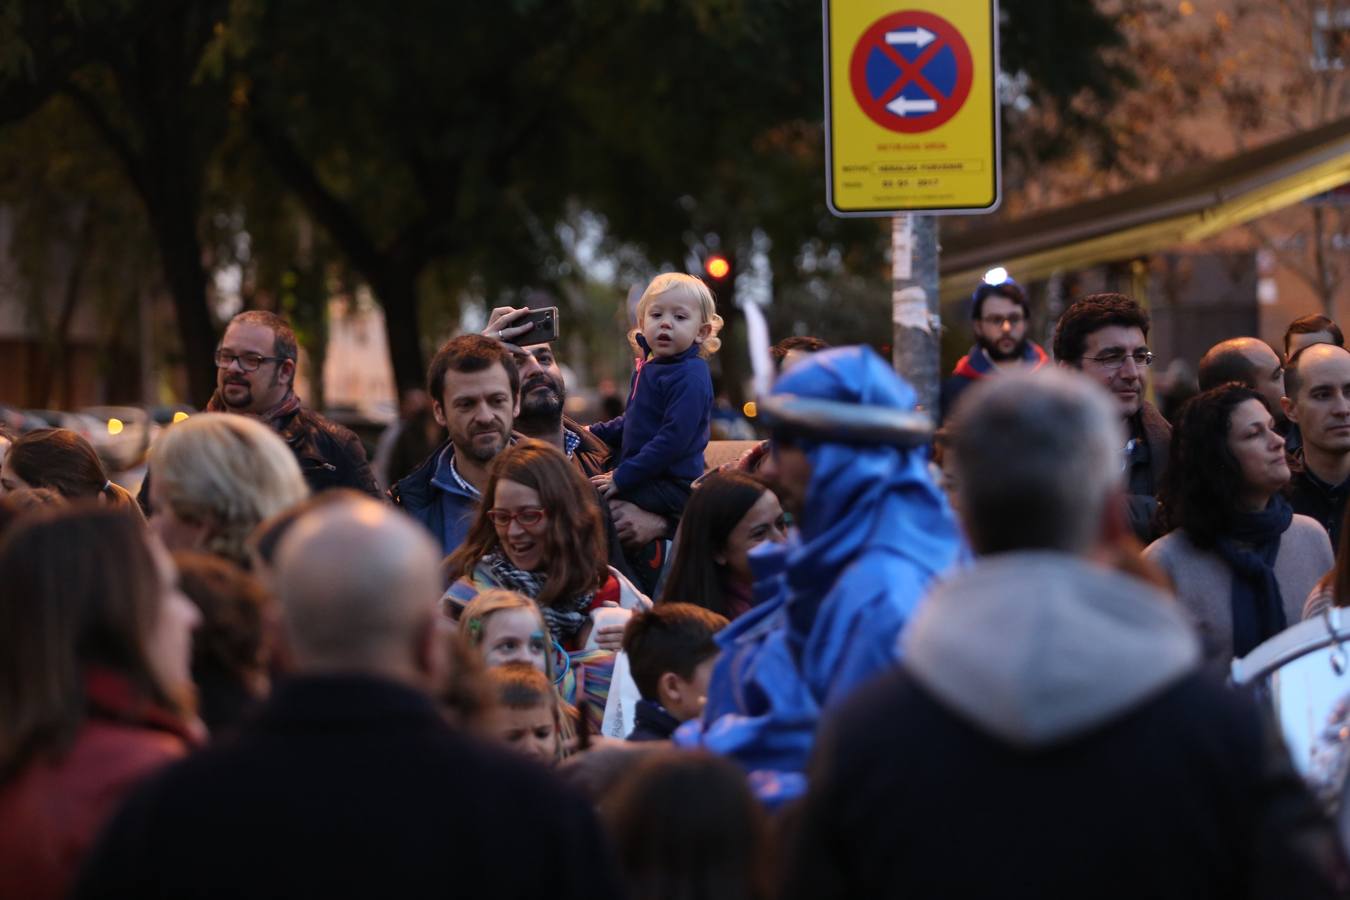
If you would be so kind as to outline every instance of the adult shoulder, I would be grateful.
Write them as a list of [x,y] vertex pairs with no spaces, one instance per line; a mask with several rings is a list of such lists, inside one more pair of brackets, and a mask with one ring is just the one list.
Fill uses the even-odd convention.
[[1184,555],[1189,555],[1195,551],[1194,545],[1182,529],[1175,529],[1147,545],[1142,552],[1144,558],[1164,566]]
[[1314,518],[1306,515],[1295,513],[1292,518],[1291,524],[1286,536],[1302,541],[1307,541],[1310,546],[1320,548],[1324,546],[1328,552],[1334,554],[1333,548],[1331,548],[1330,539],[1324,526]]

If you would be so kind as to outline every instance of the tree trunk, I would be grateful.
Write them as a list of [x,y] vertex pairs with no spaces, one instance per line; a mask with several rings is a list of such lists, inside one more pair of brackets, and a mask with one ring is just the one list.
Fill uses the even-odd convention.
[[207,293],[207,275],[202,262],[202,249],[196,228],[195,204],[162,197],[160,203],[146,202],[160,253],[164,273],[174,304],[183,361],[187,374],[190,403],[199,408],[204,407],[214,391],[216,378],[213,357],[218,338],[209,313]]
[[426,370],[422,352],[416,283],[418,273],[389,264],[377,272],[362,272],[370,281],[376,297],[384,310],[387,342],[392,362],[396,387],[400,395],[408,390],[425,386]]

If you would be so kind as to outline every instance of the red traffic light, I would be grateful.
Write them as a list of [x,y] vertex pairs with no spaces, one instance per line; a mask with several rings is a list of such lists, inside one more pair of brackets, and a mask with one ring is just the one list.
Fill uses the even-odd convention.
[[716,280],[724,279],[730,273],[731,267],[730,262],[724,257],[720,255],[712,255],[707,258],[705,262],[705,270],[710,277]]

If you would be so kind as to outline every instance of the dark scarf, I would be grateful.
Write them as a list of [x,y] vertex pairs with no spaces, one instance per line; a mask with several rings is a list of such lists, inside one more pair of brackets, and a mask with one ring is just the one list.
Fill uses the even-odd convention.
[[[515,567],[501,550],[490,552],[481,559],[480,563],[490,574],[492,581],[499,586],[536,600],[548,578],[547,573],[528,572]],[[574,638],[586,622],[594,596],[594,590],[561,602],[556,606],[540,606],[540,611],[554,638],[560,642],[565,642]]]
[[[280,430],[282,421],[295,413],[301,408],[301,400],[292,392],[277,405],[255,417],[274,430]],[[226,406],[217,390],[210,398],[206,407],[207,412],[235,413],[236,411]]]
[[1291,524],[1293,511],[1287,500],[1277,494],[1262,512],[1236,513],[1216,542],[1216,550],[1232,571],[1231,603],[1233,624],[1233,644],[1235,656],[1242,657],[1269,638],[1285,629],[1287,625],[1281,592],[1274,568],[1282,536]]

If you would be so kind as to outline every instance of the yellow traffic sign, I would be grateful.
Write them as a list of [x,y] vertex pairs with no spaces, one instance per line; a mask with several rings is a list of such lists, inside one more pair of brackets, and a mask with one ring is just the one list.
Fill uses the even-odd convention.
[[837,216],[878,216],[904,212],[943,213],[985,213],[998,207],[1001,192],[999,111],[995,86],[997,71],[997,0],[824,0],[828,205]]

